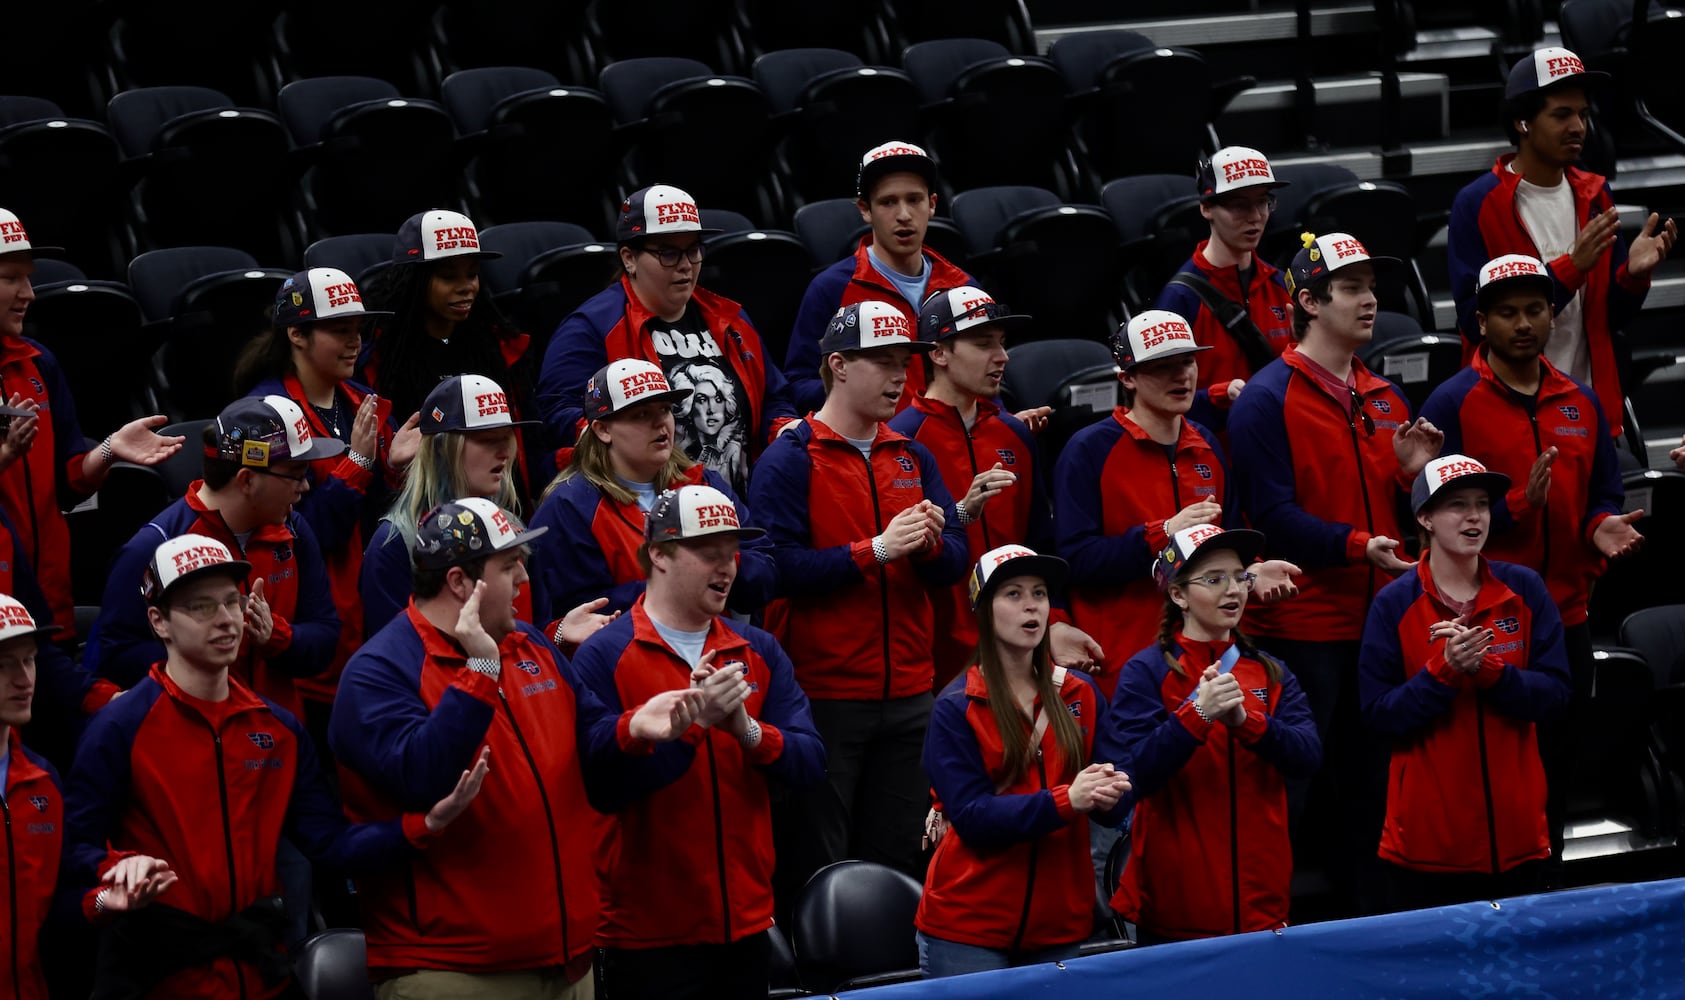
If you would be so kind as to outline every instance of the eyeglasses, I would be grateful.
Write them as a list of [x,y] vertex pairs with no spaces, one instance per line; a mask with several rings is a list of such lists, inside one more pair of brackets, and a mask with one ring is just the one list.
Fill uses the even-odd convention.
[[1255,574],[1245,571],[1232,574],[1223,573],[1215,574],[1208,574],[1192,578],[1190,582],[1215,589],[1226,590],[1231,581],[1241,589],[1247,591],[1252,590],[1257,578]]
[[644,251],[655,257],[664,268],[674,268],[679,264],[681,257],[693,264],[701,262],[705,254],[704,244],[699,242],[683,248],[665,246],[660,247],[650,246],[644,246]]
[[291,481],[296,487],[305,485],[309,477],[308,470],[298,475],[287,475],[268,468],[253,467],[251,471],[276,478]]
[[209,598],[202,598],[189,602],[172,605],[174,610],[180,610],[198,623],[208,623],[215,619],[220,611],[226,610],[232,618],[239,619],[244,615],[248,600],[245,595],[237,593],[222,601]]

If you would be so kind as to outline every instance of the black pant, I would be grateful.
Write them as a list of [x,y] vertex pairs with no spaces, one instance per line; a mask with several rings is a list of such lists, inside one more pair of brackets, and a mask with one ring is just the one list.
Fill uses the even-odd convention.
[[1595,671],[1595,661],[1589,623],[1564,628],[1564,643],[1571,675],[1572,698],[1565,714],[1556,720],[1537,724],[1537,735],[1540,755],[1547,783],[1546,813],[1553,862],[1559,866],[1563,855],[1566,800],[1574,763],[1576,740],[1583,738],[1582,729]]
[[683,945],[644,949],[605,948],[603,952],[602,980],[605,1000],[714,1000],[718,998],[764,998],[768,993],[770,946],[764,931],[729,944]]
[[1426,873],[1391,864],[1386,864],[1390,908],[1395,911],[1415,910],[1478,901],[1495,900],[1531,894],[1541,890],[1545,871],[1544,862],[1536,860],[1522,863],[1503,873]]

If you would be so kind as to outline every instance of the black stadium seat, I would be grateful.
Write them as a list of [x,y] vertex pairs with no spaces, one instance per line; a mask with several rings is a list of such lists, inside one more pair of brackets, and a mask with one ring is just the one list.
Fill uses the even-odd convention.
[[448,72],[469,68],[517,65],[548,71],[569,85],[594,82],[601,67],[585,31],[588,0],[551,0],[545,3],[533,3],[528,0],[444,0],[434,17],[434,41]]
[[1188,174],[1148,174],[1120,178],[1103,185],[1100,201],[1113,221],[1122,242],[1124,300],[1135,312],[1148,307],[1157,297],[1167,280],[1192,254],[1199,241],[1206,239],[1209,229],[1201,213],[1191,170]]
[[1656,688],[1651,710],[1652,726],[1662,760],[1676,776],[1685,777],[1685,603],[1643,609],[1628,615],[1621,623],[1619,637],[1620,645],[1636,649],[1643,653],[1654,679]]
[[770,956],[769,969],[769,989],[768,1000],[785,1000],[809,995],[801,987],[794,953],[788,939],[780,928],[775,924],[767,930]]
[[368,978],[366,940],[361,930],[340,928],[323,931],[306,940],[299,948],[293,967],[298,986],[307,1000],[372,1000],[374,994]]
[[1589,622],[1593,636],[1613,637],[1627,614],[1646,608],[1685,602],[1685,579],[1673,570],[1680,552],[1685,552],[1685,474],[1669,469],[1665,470],[1635,470],[1624,473],[1625,511],[1644,509],[1644,516],[1633,525],[1646,540],[1637,552],[1611,561],[1592,591],[1588,606]]
[[1053,408],[1048,425],[1038,436],[1045,465],[1051,467],[1061,449],[1077,431],[1109,415],[1120,400],[1114,360],[1108,346],[1091,340],[1052,339],[1009,345],[1009,360],[1003,381],[1002,405],[1012,412],[1045,405]]
[[1303,204],[1301,219],[1304,228],[1317,233],[1341,231],[1358,235],[1372,255],[1398,257],[1405,265],[1401,277],[1380,280],[1377,291],[1383,309],[1407,312],[1421,320],[1431,321],[1433,313],[1429,293],[1415,258],[1420,251],[1417,238],[1417,214],[1413,198],[1402,185],[1388,181],[1361,181],[1314,190]]
[[285,80],[334,76],[349,71],[390,82],[399,91],[425,98],[436,94],[440,75],[437,55],[432,50],[430,12],[432,1],[417,4],[414,0],[358,0],[353,4],[332,0],[285,0],[283,11],[273,21],[273,43]]
[[619,157],[609,106],[600,94],[588,88],[565,87],[547,71],[515,66],[497,66],[462,70],[448,76],[441,87],[442,100],[456,127],[465,165],[464,180],[475,218],[485,224],[564,217],[594,227],[608,225],[613,207],[605,193],[613,188]]
[[709,237],[700,282],[701,286],[742,304],[763,342],[765,353],[776,365],[785,357],[788,338],[811,273],[807,249],[795,233],[761,229],[748,224],[748,219],[721,219],[735,214],[706,209],[701,212],[704,227],[723,229],[722,233]]
[[137,177],[130,198],[131,216],[142,246],[229,245],[268,259],[295,260],[302,248],[301,225],[291,207],[296,184],[287,135],[278,118],[268,111],[237,107],[226,94],[204,87],[168,86],[127,90],[115,96],[107,109],[111,128],[125,158],[124,169]]
[[38,260],[33,281],[36,297],[26,314],[25,334],[38,340],[54,354],[65,374],[83,431],[99,439],[136,417],[156,412],[155,400],[149,395],[147,381],[135,374],[146,371],[157,345],[157,337],[144,332],[141,307],[124,283],[87,279],[73,266],[61,261]]
[[391,263],[395,239],[394,235],[381,233],[364,233],[330,237],[316,241],[306,248],[303,259],[305,268],[331,267],[343,271],[361,286],[372,273]]
[[881,63],[889,61],[895,54],[881,5],[873,0],[807,0],[797,5],[781,0],[742,0],[738,6],[738,28],[748,46],[759,54],[821,46],[844,50],[864,60]]
[[189,486],[203,476],[203,451],[202,444],[204,428],[214,422],[215,416],[177,422],[158,429],[158,434],[166,436],[181,436],[185,438],[184,447],[164,461],[153,467],[164,483],[166,491],[172,499],[184,496]]
[[582,227],[564,222],[520,222],[488,227],[480,232],[482,248],[502,253],[501,258],[482,261],[482,278],[500,309],[534,339],[527,352],[535,359],[542,359],[545,344],[560,322],[580,304],[616,280],[621,270],[614,244],[600,241]]
[[[660,183],[676,184],[694,196],[701,205],[740,211],[763,223],[783,215],[781,189],[770,171],[773,136],[766,97],[751,79],[716,75],[704,64],[693,59],[652,57],[629,59],[608,65],[601,75],[601,89],[631,146],[625,161],[625,187],[629,190]],[[716,151],[716,155],[698,155],[707,150]]]
[[673,57],[699,60],[721,73],[733,73],[747,68],[746,50],[734,24],[732,0],[647,0],[634,4],[616,0],[591,0],[586,19],[592,47],[602,54],[606,64],[624,60],[657,57]]
[[307,167],[301,187],[306,216],[314,236],[396,230],[421,205],[457,207],[454,130],[448,114],[435,102],[403,97],[391,82],[363,76],[335,76],[294,81],[281,89],[278,101],[283,120]]
[[898,37],[910,43],[949,38],[962,26],[969,35],[998,43],[1014,54],[1028,55],[1036,52],[1036,41],[1024,0],[887,0],[886,5],[891,15],[891,30]]
[[1067,204],[1050,191],[1038,188],[1005,186],[974,189],[955,195],[952,208],[954,220],[967,240],[973,271],[994,297],[1035,318],[1030,339],[1085,338],[1105,343],[1121,320],[1119,279],[1122,269],[1116,228],[1108,215],[1096,206]]
[[39,97],[0,96],[0,203],[24,220],[33,240],[39,244],[64,247],[71,256],[100,275],[114,273],[113,223],[118,213],[118,148],[103,123],[67,117],[57,104]]
[[932,153],[942,165],[942,182],[953,191],[993,185],[1032,185],[1046,187],[1069,199],[1078,191],[1083,176],[1070,150],[1065,81],[1046,58],[1015,56],[999,43],[976,38],[953,38],[917,43],[906,50],[902,62],[918,90],[931,126],[926,131]]
[[1419,412],[1431,392],[1463,367],[1461,338],[1457,334],[1425,333],[1412,315],[1383,309],[1377,313],[1371,341],[1358,351],[1358,356],[1371,370],[1395,383],[1409,401],[1413,412]]
[[876,863],[852,860],[834,863],[816,872],[803,888],[795,904],[794,945],[801,981],[806,988],[825,994],[920,978],[913,920],[923,887],[904,873]]
[[275,293],[281,282],[294,273],[289,269],[261,268],[252,256],[233,248],[204,246],[163,249],[141,254],[130,263],[129,284],[141,306],[149,330],[159,331],[163,342],[153,362],[153,373],[165,410],[175,421],[216,415],[234,396],[232,382],[233,365],[247,341],[269,328]]
[[889,141],[919,134],[918,95],[907,74],[887,67],[863,65],[858,57],[838,49],[807,48],[771,52],[756,59],[753,75],[769,99],[781,137],[777,152],[779,171],[795,195],[804,202],[854,195],[859,161],[865,151]]
[[148,0],[108,0],[103,13],[112,20],[108,35],[110,71],[119,91],[133,88],[193,84],[215,88],[228,94],[243,105],[270,106],[280,74],[266,44],[271,22],[284,5],[283,0],[256,0],[233,4],[218,0],[175,0],[169,3],[155,3]]
[[1313,163],[1271,164],[1275,177],[1288,185],[1275,190],[1276,202],[1257,252],[1273,265],[1282,266],[1289,262],[1301,247],[1301,234],[1305,228],[1304,209],[1314,195],[1324,190],[1357,183],[1360,178],[1348,168],[1335,164]]
[[[871,227],[861,218],[856,200],[850,198],[836,198],[807,204],[795,212],[793,222],[796,233],[808,250],[816,269],[825,267],[855,253],[861,239],[869,233]],[[950,219],[937,215],[931,219],[926,235],[926,245],[957,266],[965,268],[969,252],[964,236]]]

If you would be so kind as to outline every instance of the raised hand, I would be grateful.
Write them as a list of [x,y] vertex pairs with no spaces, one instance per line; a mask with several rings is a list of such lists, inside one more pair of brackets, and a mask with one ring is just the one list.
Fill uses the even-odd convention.
[[[1570,254],[1574,267],[1583,274],[1588,273],[1595,267],[1602,254],[1612,247],[1618,236],[1618,212],[1613,207],[1588,220],[1577,236],[1570,250]],[[1633,270],[1629,252],[1628,273],[1638,273]]]
[[269,641],[273,633],[274,622],[272,609],[264,595],[263,578],[258,576],[252,583],[245,610],[245,626],[255,646],[263,646]]
[[1375,566],[1395,575],[1403,573],[1414,564],[1399,557],[1397,553],[1400,548],[1400,541],[1384,536],[1377,535],[1371,537],[1366,545],[1365,556],[1368,561]]
[[1006,489],[1015,485],[1018,479],[1016,474],[1005,470],[1002,463],[997,462],[992,468],[978,473],[974,478],[969,489],[962,499],[968,513],[974,515],[981,511],[985,503]]
[[1254,564],[1250,569],[1256,577],[1254,588],[1254,596],[1262,602],[1271,603],[1297,596],[1299,589],[1291,577],[1304,573],[1298,566],[1285,560],[1273,559]]
[[470,658],[499,660],[498,645],[484,628],[480,614],[481,603],[486,586],[484,580],[475,581],[474,589],[460,610],[453,634]]
[[178,882],[178,877],[165,860],[136,854],[120,860],[102,876],[101,907],[108,912],[129,912],[142,908]]
[[154,428],[162,426],[169,421],[162,413],[134,420],[120,428],[110,436],[112,454],[116,459],[142,465],[156,465],[181,450],[185,441],[185,436],[162,436],[154,433]]
[[1635,277],[1642,277],[1652,272],[1657,265],[1666,259],[1678,236],[1676,222],[1670,218],[1658,230],[1659,215],[1651,212],[1641,233],[1635,237],[1629,247],[1626,267],[1629,274]]
[[1542,451],[1532,465],[1525,491],[1525,495],[1529,506],[1535,509],[1541,508],[1547,500],[1552,480],[1551,468],[1559,453],[1557,448],[1553,446]]
[[1593,542],[1598,551],[1607,558],[1614,558],[1635,552],[1643,541],[1643,537],[1632,525],[1644,516],[1644,511],[1640,509],[1626,514],[1612,515],[1603,519],[1594,531]]
[[489,772],[490,746],[485,746],[471,768],[463,771],[451,793],[434,805],[425,816],[425,824],[430,832],[438,833],[447,827],[464,812],[480,791],[485,777]]
[[619,610],[609,615],[597,613],[599,609],[608,603],[608,597],[602,597],[575,607],[569,611],[562,621],[559,629],[562,641],[577,647],[602,628],[615,620],[620,614]]
[[378,396],[370,392],[359,406],[354,417],[350,435],[349,448],[362,456],[372,459],[378,455],[378,435],[380,423],[377,411]]
[[697,721],[702,706],[703,694],[698,688],[668,690],[654,696],[637,709],[629,722],[629,733],[635,739],[656,743],[665,742],[678,738]]
[[1219,503],[1209,500],[1202,500],[1187,505],[1166,521],[1165,526],[1166,533],[1172,535],[1181,530],[1201,524],[1219,524],[1222,516],[1222,508]]

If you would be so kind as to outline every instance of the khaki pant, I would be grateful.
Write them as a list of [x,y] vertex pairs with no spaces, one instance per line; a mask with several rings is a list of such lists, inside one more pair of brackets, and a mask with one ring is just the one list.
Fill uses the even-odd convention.
[[467,973],[439,970],[421,970],[381,983],[376,989],[376,1000],[594,1000],[594,976],[589,970],[576,982],[570,984],[561,969],[553,970],[495,973]]

